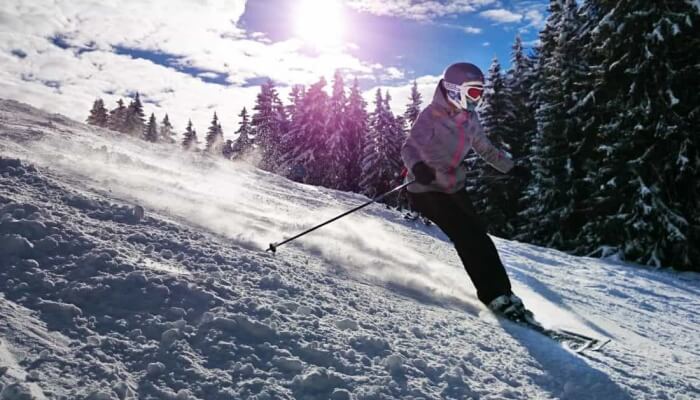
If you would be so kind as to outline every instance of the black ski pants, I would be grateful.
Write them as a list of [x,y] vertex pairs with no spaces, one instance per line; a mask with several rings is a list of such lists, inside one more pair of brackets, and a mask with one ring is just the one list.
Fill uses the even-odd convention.
[[453,243],[464,266],[476,289],[479,300],[488,305],[492,300],[501,295],[511,293],[511,286],[510,281],[493,242],[475,211],[472,203],[465,190],[452,194],[437,192],[414,193],[408,192],[409,200],[414,210],[418,211],[441,228]]

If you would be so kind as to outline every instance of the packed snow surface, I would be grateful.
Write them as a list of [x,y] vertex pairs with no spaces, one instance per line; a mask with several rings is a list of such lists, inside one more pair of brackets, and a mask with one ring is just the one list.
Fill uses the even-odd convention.
[[697,274],[652,270],[619,262],[569,256],[561,252],[494,238],[517,292],[543,323],[614,340],[604,351],[577,355],[533,331],[496,319],[480,305],[452,246],[436,228],[406,220],[398,212],[376,204],[279,249],[275,256],[263,250],[274,243],[366,201],[364,197],[294,183],[244,164],[184,153],[172,146],[152,144],[82,124],[11,101],[0,101],[0,399],[441,399],[700,399],[700,279]]

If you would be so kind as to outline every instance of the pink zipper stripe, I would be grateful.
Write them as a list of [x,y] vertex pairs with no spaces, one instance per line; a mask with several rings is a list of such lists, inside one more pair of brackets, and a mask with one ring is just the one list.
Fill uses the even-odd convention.
[[[456,122],[458,126],[458,130],[459,138],[457,147],[450,163],[449,173],[450,175],[450,182],[447,190],[452,190],[456,184],[456,173],[457,167],[461,161],[462,156],[466,142],[466,136],[464,127],[464,123],[468,119],[468,115],[466,113],[462,113],[456,117]],[[464,116],[464,118],[460,117]]]

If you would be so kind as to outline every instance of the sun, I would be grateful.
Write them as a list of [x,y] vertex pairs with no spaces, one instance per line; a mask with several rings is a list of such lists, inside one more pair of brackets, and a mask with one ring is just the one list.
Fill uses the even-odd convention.
[[340,0],[300,0],[295,17],[295,27],[296,35],[307,43],[318,48],[326,48],[335,47],[341,44],[343,35],[343,15],[342,6]]

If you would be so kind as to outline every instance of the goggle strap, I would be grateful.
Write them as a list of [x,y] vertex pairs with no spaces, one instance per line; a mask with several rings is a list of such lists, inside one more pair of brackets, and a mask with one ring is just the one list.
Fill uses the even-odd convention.
[[464,88],[464,91],[471,87],[477,87],[483,89],[484,84],[480,81],[471,81],[465,82],[461,85],[457,85],[443,80],[443,84],[447,90],[458,91],[462,91]]

